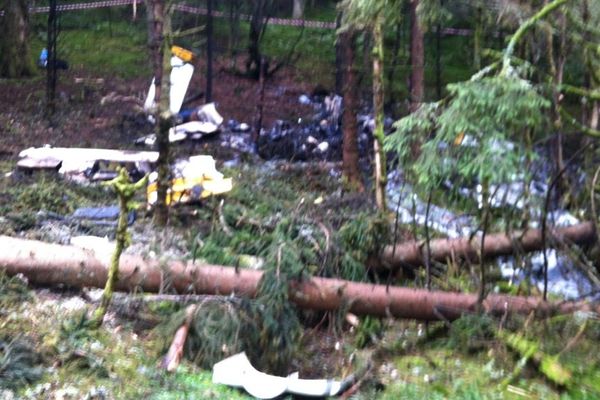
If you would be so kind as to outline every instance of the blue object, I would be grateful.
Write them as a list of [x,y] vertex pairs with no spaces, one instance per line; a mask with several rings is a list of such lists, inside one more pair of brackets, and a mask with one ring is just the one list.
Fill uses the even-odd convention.
[[[118,219],[120,211],[119,206],[110,206],[106,207],[83,207],[78,209],[72,214],[72,218],[79,220],[87,220],[97,225],[115,225]],[[128,225],[133,224],[136,218],[136,214],[135,211],[130,211],[128,215]]]
[[195,109],[184,109],[186,110],[182,110],[178,113],[178,117],[181,118],[182,121],[189,121],[192,114],[193,114],[194,110]]
[[45,67],[47,66],[48,56],[48,52],[46,48],[43,48],[40,54],[39,60],[39,64],[41,67]]

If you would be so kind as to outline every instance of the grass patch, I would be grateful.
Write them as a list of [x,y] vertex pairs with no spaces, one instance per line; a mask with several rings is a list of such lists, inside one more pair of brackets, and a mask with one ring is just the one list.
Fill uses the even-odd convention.
[[[77,29],[65,31],[61,34],[61,54],[74,68],[85,68],[100,74],[110,71],[111,75],[116,75],[123,78],[130,78],[142,76],[149,76],[150,66],[147,61],[146,34],[138,25],[121,22],[113,22],[110,34],[106,23],[100,23],[93,29]],[[93,43],[93,48],[89,47]]]
[[240,391],[221,385],[214,385],[211,380],[211,372],[199,370],[189,366],[184,366],[176,371],[165,384],[163,388],[152,394],[147,398],[151,400],[187,400],[204,399],[227,400],[241,400],[253,398]]
[[94,205],[101,205],[116,201],[110,189],[97,186],[84,186],[66,181],[56,176],[41,173],[30,176],[24,176],[15,181],[11,177],[0,179],[0,218],[6,219],[1,230],[6,233],[30,229],[36,225],[38,218],[36,214],[40,211],[44,213],[52,213],[64,216],[69,214],[79,207]]
[[[91,12],[85,13],[68,13],[63,17],[66,21],[58,37],[57,52],[58,58],[67,61],[71,69],[84,69],[100,75],[108,75],[123,78],[133,78],[141,76],[149,76],[151,69],[148,59],[147,38],[145,20],[144,15],[140,16],[136,22],[129,23],[125,20],[115,20],[110,23]],[[37,60],[42,48],[46,47],[45,26],[41,24],[36,24],[37,34],[32,35],[31,48],[33,57]]]

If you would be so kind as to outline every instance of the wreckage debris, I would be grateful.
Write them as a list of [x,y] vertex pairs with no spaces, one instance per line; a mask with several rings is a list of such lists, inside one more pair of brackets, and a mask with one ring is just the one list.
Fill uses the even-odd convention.
[[[158,159],[158,152],[128,151],[104,149],[76,148],[60,148],[45,147],[24,149],[19,155],[21,159],[17,164],[20,169],[49,169],[56,170],[67,178],[80,183],[86,183],[102,180],[109,180],[115,178],[117,166],[125,166],[136,181],[142,178],[146,175],[150,175],[150,182],[147,188],[148,202],[149,207],[156,202],[157,191],[156,184],[157,173],[152,171]],[[174,178],[169,193],[167,203],[183,203],[200,200],[213,195],[222,194],[231,191],[233,184],[231,178],[224,178],[223,174],[217,171],[214,158],[206,155],[199,155],[176,161],[172,168]],[[105,209],[85,209],[79,212],[83,215],[108,215],[115,210]]]
[[[223,174],[217,171],[214,158],[211,156],[193,156],[183,160],[179,160],[172,168],[174,176],[167,195],[167,204],[176,203],[186,203],[200,200],[213,195],[218,195],[231,191],[233,186],[231,178],[224,178]],[[156,181],[158,174],[154,171],[150,176],[150,182],[147,189],[148,205],[150,206],[156,203],[157,197],[157,185]]]
[[[118,165],[126,167],[133,177],[141,177],[151,172],[151,166],[158,161],[158,152],[146,152],[122,150],[83,148],[66,148],[45,146],[38,148],[29,148],[20,152],[20,159],[17,163],[17,168],[28,170],[56,170],[66,178],[81,183],[99,180],[108,180],[114,178],[114,168],[108,167]],[[109,168],[113,172],[108,172],[105,168]]]
[[244,351],[216,363],[213,367],[213,383],[221,384],[244,389],[251,395],[259,399],[271,399],[287,393],[303,396],[320,397],[335,396],[341,393],[353,383],[355,377],[351,376],[343,381],[339,381],[324,379],[300,379],[297,372],[285,377],[270,375],[257,370],[252,366]]
[[[171,59],[170,89],[169,94],[170,105],[169,106],[171,113],[175,114],[179,113],[182,105],[190,82],[194,71],[194,66],[175,55]],[[153,77],[144,105],[144,110],[150,114],[155,108],[155,95],[156,91],[155,80]]]
[[[283,120],[276,121],[270,129],[262,131],[258,141],[258,148],[260,156],[268,160],[277,159],[283,159],[292,161],[325,160],[340,160],[342,153],[341,149],[342,145],[341,117],[342,109],[342,98],[336,95],[328,96],[313,96],[312,100],[308,95],[300,95],[299,100],[300,104],[312,105],[316,113],[307,121],[300,119],[295,123]],[[361,154],[368,154],[370,148],[371,128],[368,124],[361,124],[359,135],[359,150]],[[371,120],[370,116],[362,119]]]
[[[109,206],[105,207],[84,207],[76,209],[69,218],[73,220],[84,222],[95,225],[104,226],[116,226],[119,217],[120,211],[118,206]],[[136,212],[133,210],[128,213],[128,225],[132,225],[135,221],[136,217]]]
[[[184,112],[188,121],[170,128],[169,133],[169,142],[174,143],[183,141],[187,139],[197,140],[218,133],[223,122],[223,117],[217,112],[215,103],[209,103],[192,110]],[[138,145],[154,146],[156,142],[156,134],[150,134],[136,139],[134,143]]]

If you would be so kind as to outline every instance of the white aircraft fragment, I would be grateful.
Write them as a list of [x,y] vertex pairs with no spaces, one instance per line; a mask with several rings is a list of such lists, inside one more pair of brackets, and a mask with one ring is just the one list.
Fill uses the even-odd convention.
[[324,379],[300,379],[297,372],[285,377],[271,375],[258,371],[252,366],[245,353],[242,352],[216,363],[213,367],[213,383],[223,384],[234,387],[243,388],[251,395],[260,399],[271,399],[279,396],[286,392],[297,395],[319,397],[340,395],[352,382],[354,378],[350,377],[343,381],[339,381]]

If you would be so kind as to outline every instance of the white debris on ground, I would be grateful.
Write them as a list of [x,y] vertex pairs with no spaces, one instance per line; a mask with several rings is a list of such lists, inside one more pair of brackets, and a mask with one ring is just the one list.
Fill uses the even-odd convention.
[[213,383],[223,384],[229,386],[243,388],[251,395],[259,399],[271,399],[286,393],[304,396],[319,397],[336,396],[352,383],[352,378],[345,381],[338,381],[326,379],[300,379],[297,372],[285,377],[271,375],[258,371],[252,366],[245,353],[242,352],[216,363],[213,367]]

